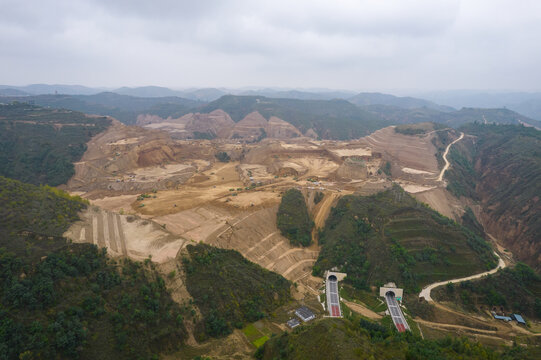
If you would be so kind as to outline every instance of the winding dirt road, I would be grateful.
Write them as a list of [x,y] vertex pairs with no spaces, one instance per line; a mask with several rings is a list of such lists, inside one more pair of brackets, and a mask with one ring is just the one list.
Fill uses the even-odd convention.
[[447,160],[447,156],[451,146],[457,142],[463,139],[464,135],[464,134],[462,131],[460,137],[449,144],[446,149],[443,155],[443,158],[445,162],[445,166],[444,167],[441,171],[437,180],[442,182],[445,171],[449,168],[450,164],[451,163]]
[[431,294],[431,290],[439,286],[445,285],[448,283],[457,283],[466,281],[480,278],[487,275],[495,273],[501,268],[502,269],[506,267],[506,264],[496,251],[494,253],[498,258],[498,263],[497,267],[489,271],[462,278],[448,280],[435,283],[429,285],[423,288],[418,297],[424,297],[425,301],[432,302],[433,300],[430,295]]

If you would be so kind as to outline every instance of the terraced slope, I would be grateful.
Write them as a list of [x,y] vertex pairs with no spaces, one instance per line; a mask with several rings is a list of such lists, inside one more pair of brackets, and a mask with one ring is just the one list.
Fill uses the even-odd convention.
[[228,222],[207,238],[206,243],[223,248],[236,250],[249,260],[277,273],[294,282],[301,281],[310,287],[317,288],[320,281],[311,276],[312,265],[316,262],[318,251],[314,248],[305,248],[293,247],[288,239],[282,236],[277,228],[276,221],[277,206],[268,208],[249,213],[245,213]]
[[322,274],[325,270],[337,267],[342,271],[348,273],[346,280],[358,288],[366,288],[371,285],[392,281],[409,290],[419,291],[422,286],[435,281],[470,275],[494,267],[496,263],[490,247],[485,241],[467,229],[444,217],[417,201],[396,185],[393,189],[371,196],[346,196],[340,199],[337,205],[331,212],[319,241],[322,248],[313,270],[316,275]]
[[160,263],[176,257],[179,250],[185,243],[184,239],[169,232],[163,227],[152,221],[140,219],[132,215],[122,215],[95,207],[91,207],[81,214],[81,220],[73,224],[63,235],[76,243],[90,243],[102,248],[107,248],[109,254],[113,256],[126,256],[135,260],[143,260],[151,256],[152,260]]

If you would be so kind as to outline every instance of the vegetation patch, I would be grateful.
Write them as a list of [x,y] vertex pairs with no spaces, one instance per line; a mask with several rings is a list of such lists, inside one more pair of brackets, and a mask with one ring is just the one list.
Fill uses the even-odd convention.
[[531,318],[541,319],[541,277],[537,274],[529,267],[523,263],[519,263],[513,268],[506,268],[501,270],[496,273],[475,281],[469,281],[456,284],[449,284],[433,290],[433,295],[436,300],[440,300],[450,301],[469,311],[491,310],[494,309],[499,312],[503,307],[505,314],[514,313],[522,314],[526,319]]
[[273,337],[255,352],[256,359],[339,359],[426,359],[430,360],[445,359],[534,359],[539,355],[534,349],[516,347],[512,348],[499,348],[497,352],[478,343],[470,341],[465,338],[453,338],[447,337],[437,340],[424,340],[420,337],[409,332],[400,334],[391,327],[354,317],[350,319],[325,319],[309,325],[301,326],[289,332]]
[[425,205],[418,202],[397,185],[390,190],[370,196],[346,196],[340,199],[336,207],[332,209],[319,239],[321,251],[312,272],[316,275],[322,275],[324,271],[335,267],[348,274],[345,281],[358,289],[369,289],[370,285],[380,285],[389,281],[393,281],[407,290],[417,292],[422,286],[437,281],[471,275],[496,266],[496,260],[489,245],[480,237],[470,230],[441,215]]
[[475,123],[464,126],[460,130],[476,137],[475,143],[462,141],[456,144],[456,150],[450,152],[451,167],[446,176],[450,191],[456,195],[466,196],[479,201],[493,222],[497,222],[501,231],[517,234],[514,238],[511,248],[517,257],[539,271],[541,266],[538,260],[541,249],[538,239],[541,232],[541,219],[538,215],[541,211],[541,202],[538,197],[541,192],[541,132],[529,127],[510,125],[486,125]]
[[215,337],[224,336],[232,332],[233,328],[242,328],[245,323],[256,321],[266,316],[290,299],[290,282],[281,276],[247,260],[239,253],[235,251],[216,248],[203,244],[187,246],[190,257],[182,259],[187,273],[186,286],[204,317],[197,325],[196,336],[201,340],[208,336]]
[[231,159],[229,155],[228,156],[227,152],[218,152],[215,156],[218,161],[223,162],[229,162]]
[[290,240],[291,244],[296,246],[300,245],[305,246],[309,246],[311,242],[311,232],[314,226],[313,222],[310,218],[304,197],[300,191],[296,189],[290,189],[284,193],[277,214],[277,225],[282,235],[286,237]]
[[[64,245],[64,239],[57,240],[69,227],[74,222],[79,220],[78,212],[87,207],[88,202],[77,196],[73,197],[58,189],[47,186],[36,186],[0,176],[0,238],[1,245],[10,251],[34,260],[39,259],[45,252],[56,249]],[[39,237],[47,241],[38,241]]]
[[72,197],[56,189],[45,186],[39,187],[0,177],[0,198],[3,203],[0,226],[0,355],[6,359],[62,358],[69,359],[128,359],[139,358],[146,359],[165,351],[176,349],[187,336],[183,321],[185,314],[171,298],[165,288],[165,281],[150,267],[126,259],[119,263],[106,257],[106,251],[89,244],[69,244],[60,236],[77,218],[77,211],[87,206],[80,199]]
[[88,117],[84,114],[72,111],[47,109],[24,103],[14,103],[7,105],[0,105],[0,175],[5,176],[33,184],[48,184],[54,186],[66,183],[75,174],[73,163],[79,160],[86,150],[86,143],[94,136],[100,133],[110,126],[111,121],[104,117]]

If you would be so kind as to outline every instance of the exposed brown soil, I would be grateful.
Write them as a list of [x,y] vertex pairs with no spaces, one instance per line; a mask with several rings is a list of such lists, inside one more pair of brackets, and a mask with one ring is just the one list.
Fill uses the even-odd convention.
[[80,214],[81,220],[72,225],[64,235],[66,237],[74,242],[95,244],[100,248],[107,248],[110,256],[126,256],[136,260],[143,260],[151,256],[153,261],[160,263],[175,258],[179,250],[184,245],[185,240],[168,232],[163,227],[152,221],[141,219],[132,215],[121,215],[92,206]]

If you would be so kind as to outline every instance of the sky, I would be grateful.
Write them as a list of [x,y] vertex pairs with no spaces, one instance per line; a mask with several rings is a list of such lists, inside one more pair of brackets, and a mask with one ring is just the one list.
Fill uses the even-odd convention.
[[0,0],[0,84],[21,85],[34,83],[71,84],[110,87],[155,85],[176,88],[203,87],[261,87],[349,89],[357,91],[475,89],[532,91],[541,89],[541,0],[356,0],[288,0],[151,0]]

